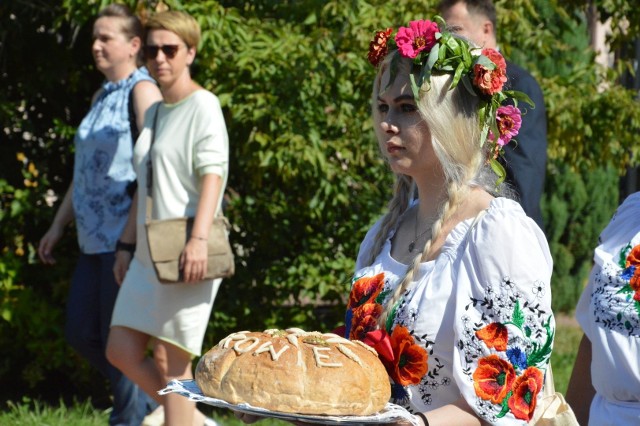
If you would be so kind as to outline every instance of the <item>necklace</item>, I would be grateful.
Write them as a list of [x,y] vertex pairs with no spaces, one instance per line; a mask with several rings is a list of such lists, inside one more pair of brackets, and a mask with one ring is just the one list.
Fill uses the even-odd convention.
[[408,248],[408,250],[411,254],[414,250],[415,248],[415,243],[423,236],[432,229],[429,228],[428,229],[421,233],[420,235],[416,236],[416,238],[409,243]]
[[[418,235],[418,210],[416,209],[414,228],[414,232],[415,238],[409,243],[408,248],[409,253],[413,253],[415,249],[416,242],[426,234],[431,231],[431,226],[426,227],[428,228]],[[431,221],[430,219],[429,224],[431,225]]]

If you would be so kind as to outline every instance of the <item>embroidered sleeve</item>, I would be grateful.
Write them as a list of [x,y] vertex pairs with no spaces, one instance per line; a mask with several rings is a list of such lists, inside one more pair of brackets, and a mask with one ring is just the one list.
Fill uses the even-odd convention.
[[594,251],[594,266],[591,272],[589,282],[585,288],[576,309],[576,317],[590,340],[598,339],[598,330],[602,329],[628,337],[640,337],[640,192],[629,196],[618,209],[610,222],[600,235],[600,244]]
[[480,417],[493,424],[524,424],[532,418],[544,381],[544,375],[550,359],[555,328],[551,305],[550,283],[552,262],[544,235],[529,218],[510,215],[508,211],[487,215],[470,234],[457,275],[457,321],[455,327],[454,375],[463,396]]

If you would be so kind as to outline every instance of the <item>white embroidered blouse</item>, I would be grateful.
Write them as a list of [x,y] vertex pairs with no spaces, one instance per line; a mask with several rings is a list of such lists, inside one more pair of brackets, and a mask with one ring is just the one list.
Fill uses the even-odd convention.
[[[396,305],[386,328],[393,355],[383,360],[392,381],[392,401],[414,411],[426,412],[456,401],[462,395],[481,418],[494,425],[524,424],[533,414],[538,396],[542,395],[542,384],[551,353],[555,324],[551,308],[550,284],[552,261],[545,236],[533,220],[527,217],[517,202],[498,197],[492,201],[484,216],[471,228],[473,218],[459,223],[449,234],[439,256],[435,260],[423,263],[413,283]],[[375,321],[407,267],[390,256],[392,233],[371,267],[363,264],[379,226],[379,221],[367,234],[360,249],[346,316],[346,336],[366,340],[375,326]]]
[[591,377],[596,393],[591,405],[589,425],[625,425],[640,424],[640,191],[625,200],[600,236],[598,247],[594,250],[594,264],[589,281],[581,297],[576,310],[576,317],[591,343],[592,351]]

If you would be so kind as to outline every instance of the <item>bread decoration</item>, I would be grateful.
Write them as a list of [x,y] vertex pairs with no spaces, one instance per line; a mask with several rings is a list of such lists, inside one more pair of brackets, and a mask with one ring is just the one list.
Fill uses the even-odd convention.
[[390,397],[390,384],[386,370],[378,358],[376,351],[360,341],[351,341],[331,333],[308,332],[295,328],[284,330],[267,330],[263,332],[236,332],[223,339],[200,359],[195,371],[195,380],[204,395],[226,401],[232,404],[248,403],[252,406],[280,412],[317,415],[369,415],[382,410]]

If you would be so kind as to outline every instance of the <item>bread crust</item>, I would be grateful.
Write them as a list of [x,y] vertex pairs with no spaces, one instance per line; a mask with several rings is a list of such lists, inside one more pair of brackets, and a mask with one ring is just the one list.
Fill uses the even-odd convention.
[[236,404],[245,403],[277,412],[321,415],[370,415],[383,409],[390,397],[390,383],[385,369],[374,350],[359,341],[351,341],[330,333],[308,332],[296,328],[284,330],[267,330],[263,332],[241,332],[230,334],[199,359],[195,372],[195,380],[204,395]]

